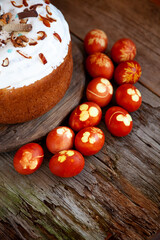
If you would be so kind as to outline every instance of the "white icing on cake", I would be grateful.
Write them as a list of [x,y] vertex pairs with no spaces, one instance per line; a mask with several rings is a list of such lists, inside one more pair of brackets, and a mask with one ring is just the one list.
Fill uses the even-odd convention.
[[[25,8],[29,8],[31,5],[40,4],[44,5],[36,8],[37,13],[45,17],[47,13],[46,6],[48,5],[52,13],[49,17],[56,19],[56,22],[50,23],[51,27],[46,27],[40,19],[39,17],[29,17],[27,24],[32,24],[32,30],[29,32],[15,33],[20,35],[20,34],[24,35],[29,39],[35,39],[38,43],[37,45],[31,46],[27,43],[27,47],[14,47],[10,39],[6,45],[2,45],[0,48],[0,89],[7,88],[18,88],[29,85],[51,73],[55,69],[63,62],[68,52],[68,46],[71,40],[68,25],[63,16],[61,12],[51,4],[49,5],[45,3],[45,0],[26,0],[29,6],[25,7],[17,8],[13,6],[10,0],[0,0],[1,10],[0,14],[8,13],[8,12],[12,13],[11,23],[18,23],[21,21],[16,14],[22,12]],[[44,31],[48,36],[43,40],[37,40],[38,35],[37,32],[40,31]],[[9,37],[9,33],[2,30],[0,33],[0,39],[4,40]],[[27,59],[19,54],[16,50],[19,50],[32,57],[31,59]],[[48,62],[44,65],[39,57],[40,52],[44,55],[47,61]],[[7,58],[9,59],[9,64],[6,68],[2,66],[3,60]],[[58,34],[62,40],[61,42],[53,36],[54,31]],[[21,5],[23,1],[21,0],[15,0],[16,5]]]

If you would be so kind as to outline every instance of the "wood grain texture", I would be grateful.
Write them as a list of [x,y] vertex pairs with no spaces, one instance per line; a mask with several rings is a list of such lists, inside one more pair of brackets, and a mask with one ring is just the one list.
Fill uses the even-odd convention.
[[82,97],[85,84],[85,77],[83,65],[83,56],[77,59],[77,55],[82,55],[82,51],[80,51],[78,45],[73,42],[72,46],[73,50],[73,54],[74,67],[72,79],[70,86],[68,90],[62,100],[51,110],[47,113],[40,117],[31,121],[25,123],[12,125],[0,125],[0,152],[5,152],[13,150],[16,148],[21,146],[26,143],[30,142],[35,141],[46,135],[50,130],[57,126],[61,124],[61,123],[73,108],[78,105]]
[[[138,111],[131,114],[133,118],[133,129],[130,135],[123,138],[113,137],[107,130],[104,123],[104,115],[107,107],[103,109],[103,118],[99,126],[105,132],[106,140],[103,149],[94,156],[85,158],[85,168],[78,176],[68,179],[64,179],[54,176],[49,170],[48,164],[51,157],[45,146],[45,137],[40,142],[45,150],[45,158],[41,168],[36,172],[29,176],[22,176],[16,173],[12,163],[15,152],[5,153],[0,153],[0,237],[4,240],[26,240],[31,239],[50,240],[94,240],[147,240],[157,232],[160,227],[160,166],[159,162],[160,156],[159,134],[160,124],[160,105],[159,98],[142,85],[138,83],[136,85],[142,94],[143,101],[142,105]],[[74,42],[82,52],[83,47],[83,43],[73,38]],[[83,54],[76,54],[76,62],[83,62]]]
[[142,77],[140,78],[140,82],[149,89],[155,93],[160,97],[160,80],[159,76],[160,68],[159,62],[160,56],[160,50],[159,46],[160,38],[160,29],[159,25],[160,21],[160,8],[153,1],[145,0],[136,0],[132,1],[124,0],[118,1],[120,0],[89,0],[85,1],[77,0],[74,1],[66,0],[61,1],[57,0],[53,0],[54,4],[63,12],[70,26],[70,30],[78,37],[83,40],[87,32],[95,28],[99,28],[105,31],[108,36],[109,42],[107,50],[108,55],[113,44],[119,39],[124,37],[131,38],[135,43],[137,47],[137,55],[135,59],[139,62],[142,68]]

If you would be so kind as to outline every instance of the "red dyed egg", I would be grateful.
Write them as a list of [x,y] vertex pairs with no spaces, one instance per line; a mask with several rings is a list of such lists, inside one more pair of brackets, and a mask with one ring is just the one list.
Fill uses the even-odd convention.
[[125,109],[129,112],[132,112],[137,110],[140,106],[142,102],[142,99],[140,91],[134,86],[131,84],[124,84],[120,86],[119,86],[116,91],[115,96],[117,104],[119,105]]
[[114,136],[122,137],[127,135],[131,132],[133,123],[132,124],[132,119],[128,112],[122,108],[120,107],[115,106],[108,109],[105,115],[105,122],[108,129]]
[[102,111],[101,109],[96,103],[92,102],[86,102],[76,107],[74,111],[71,114],[69,120],[69,124],[72,129],[76,131],[78,131],[86,127],[90,126],[94,126],[98,125],[101,119],[102,115]]
[[111,101],[113,94],[113,89],[112,85],[109,80],[108,80],[104,78],[98,77],[100,78],[96,78],[89,82],[88,86],[87,87],[86,94],[88,101],[91,101],[97,103],[100,107],[104,107],[105,106]]
[[105,141],[105,137],[103,131],[100,129],[96,127],[88,127],[83,129],[79,132],[78,133],[75,138],[75,145],[76,149],[82,153],[83,155],[88,156],[93,155],[100,151],[103,146]]
[[66,178],[75,176],[81,172],[83,170],[85,162],[83,157],[82,154],[75,150],[63,150],[65,151],[61,151],[52,157],[49,163],[49,167],[52,173],[57,176]]
[[136,52],[136,47],[134,43],[131,39],[125,38],[118,40],[113,46],[111,50],[111,57],[114,62],[119,64],[120,63],[125,61],[132,60],[135,58]]
[[53,153],[54,154],[63,150],[72,149],[74,141],[74,137],[75,135],[73,131],[73,130],[68,127],[64,126],[60,126],[56,128],[55,128],[51,131],[49,133],[46,139],[46,145],[49,151]]
[[114,72],[114,66],[110,58],[104,54],[102,53],[96,53],[89,56],[88,57],[86,61],[86,68],[88,72],[93,78],[100,77],[107,78],[109,81],[112,77]]
[[23,175],[28,175],[33,173],[41,166],[44,156],[44,152],[42,148],[39,144],[35,143],[28,143],[20,148],[15,154],[13,162],[15,170],[19,173]]
[[126,83],[134,84],[135,83],[138,81],[141,75],[142,71],[141,72],[141,67],[138,62],[134,61],[125,61],[127,62],[120,63],[116,68],[114,74],[114,78],[116,82],[120,85]]
[[108,40],[107,36],[104,31],[103,31],[99,29],[94,29],[87,33],[87,35],[85,37],[84,41],[84,45],[85,49],[88,54],[92,54],[98,52],[104,52],[106,50],[108,42]]

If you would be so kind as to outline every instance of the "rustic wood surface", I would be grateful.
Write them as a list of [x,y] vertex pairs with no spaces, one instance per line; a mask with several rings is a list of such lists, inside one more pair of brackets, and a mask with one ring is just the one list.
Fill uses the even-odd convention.
[[[144,68],[141,83],[137,83],[136,86],[142,93],[143,103],[139,110],[131,114],[133,119],[133,130],[129,135],[123,138],[113,137],[107,130],[104,123],[104,115],[108,106],[103,109],[103,117],[99,127],[105,132],[106,140],[103,149],[94,156],[89,157],[85,157],[85,168],[78,176],[68,179],[64,179],[54,176],[49,170],[48,163],[52,155],[47,150],[45,146],[45,137],[38,142],[44,147],[45,153],[45,158],[41,168],[36,172],[29,176],[22,176],[16,173],[13,167],[13,157],[16,152],[2,153],[0,155],[0,239],[5,240],[50,240],[128,240],[150,240],[160,228],[160,138],[159,134],[160,126],[160,100],[158,96],[158,81],[159,77],[158,70],[159,66],[158,57],[158,52],[159,22],[154,23],[149,29],[149,21],[158,19],[158,14],[159,8],[153,2],[136,0],[131,2],[124,0],[120,1],[116,0],[108,1],[93,1],[90,5],[90,0],[84,1],[76,0],[72,2],[68,0],[58,1],[54,0],[54,2],[62,11],[66,17],[70,25],[72,33],[74,33],[73,42],[74,49],[80,49],[75,53],[73,49],[74,60],[79,63],[74,71],[78,80],[84,79],[84,69],[82,64],[85,59],[82,40],[86,32],[93,27],[98,27],[109,31],[109,48],[122,34],[126,27],[126,20],[130,25],[132,17],[137,23],[142,19],[140,23],[148,27],[142,27],[144,34],[140,35],[141,40],[136,42],[140,56],[135,57]],[[135,33],[140,31],[139,24],[135,29],[130,31],[128,36],[135,39]],[[146,58],[147,44],[150,44],[150,59]],[[102,14],[108,14],[105,21],[96,17]],[[154,69],[154,73],[148,69],[150,65],[151,58]],[[152,32],[156,33],[151,41],[147,40]],[[130,4],[136,5],[136,8],[130,9]],[[158,51],[152,51],[152,43]],[[87,73],[86,76],[86,85],[89,80]],[[63,123],[67,124],[68,115]],[[102,7],[105,3],[108,10]],[[81,100],[85,101],[85,95]],[[114,30],[113,35],[110,29]],[[139,9],[140,5],[144,6]],[[124,7],[125,11],[121,11]],[[109,21],[110,17],[113,21]],[[110,105],[114,104],[114,100]]]
[[83,65],[83,57],[77,58],[77,56],[82,55],[82,51],[79,48],[77,44],[76,45],[73,40],[72,48],[73,54],[74,67],[72,79],[70,86],[64,97],[52,110],[40,117],[31,121],[25,123],[12,125],[0,125],[0,152],[5,152],[13,150],[21,146],[26,143],[39,139],[47,134],[50,130],[59,125],[70,112],[74,107],[78,105],[82,97],[85,84],[85,75]]

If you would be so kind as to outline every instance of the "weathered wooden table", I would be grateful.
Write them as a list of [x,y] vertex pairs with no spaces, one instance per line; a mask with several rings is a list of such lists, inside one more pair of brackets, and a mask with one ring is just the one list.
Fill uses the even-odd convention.
[[[83,40],[86,33],[93,28],[101,28],[107,33],[109,40],[108,53],[115,41],[122,37],[129,37],[135,42],[138,50],[136,60],[141,64],[143,72],[141,79],[136,85],[142,94],[143,102],[139,110],[131,114],[133,118],[133,130],[129,135],[123,138],[113,137],[107,130],[104,123],[104,115],[107,107],[103,109],[103,119],[99,126],[105,133],[106,141],[102,150],[94,156],[86,157],[85,169],[76,177],[69,179],[58,178],[50,173],[48,163],[51,156],[45,147],[45,137],[39,141],[45,149],[45,160],[41,168],[35,173],[29,176],[21,176],[14,171],[12,161],[15,152],[0,153],[0,240],[30,240],[35,239],[82,240],[103,240],[107,239],[140,240],[152,239],[160,228],[160,111],[160,64],[160,0],[136,0],[132,1],[124,0],[89,0],[85,1],[53,0],[54,4],[63,12],[69,24],[72,35],[74,63],[80,69],[84,69],[85,54],[83,48]],[[75,76],[82,79],[81,73]],[[89,77],[84,75],[87,83]]]

